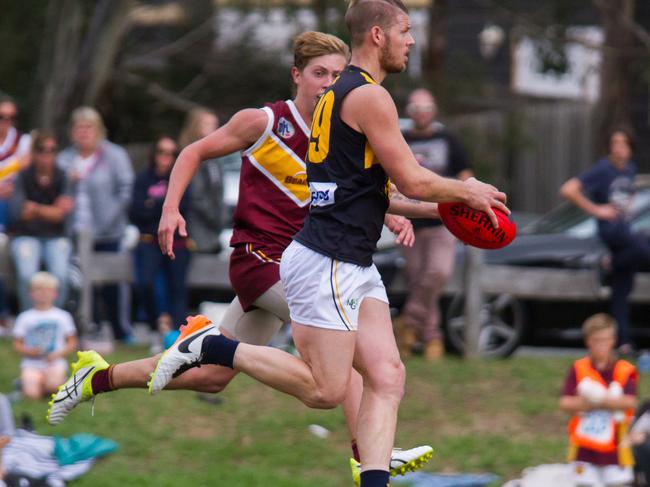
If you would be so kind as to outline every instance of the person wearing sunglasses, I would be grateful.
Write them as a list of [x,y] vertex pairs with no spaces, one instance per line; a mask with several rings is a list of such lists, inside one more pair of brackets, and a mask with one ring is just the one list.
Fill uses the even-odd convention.
[[31,164],[17,176],[14,192],[9,201],[11,224],[9,229],[11,256],[16,269],[17,293],[20,311],[24,311],[32,306],[29,287],[31,277],[44,266],[47,271],[55,276],[59,283],[59,291],[56,306],[62,309],[67,301],[69,260],[72,252],[72,244],[65,232],[66,217],[73,210],[73,201],[68,192],[69,188],[64,171],[56,166],[58,147],[57,138],[53,133],[39,130],[33,138]]
[[[140,233],[140,240],[135,251],[135,270],[136,294],[145,311],[147,321],[153,331],[157,330],[157,323],[166,319],[164,313],[169,312],[173,324],[177,325],[183,321],[187,314],[187,299],[186,276],[190,261],[190,255],[187,238],[176,234],[174,250],[177,259],[171,260],[161,253],[157,236],[157,230],[164,199],[167,193],[170,174],[178,152],[178,147],[174,139],[168,136],[160,136],[153,145],[148,166],[137,174],[133,190],[132,202],[129,215],[132,223],[137,226]],[[161,275],[166,298],[167,309],[163,309],[160,302],[156,300],[155,286],[158,275]],[[184,194],[181,201],[182,211],[189,211],[191,192]]]

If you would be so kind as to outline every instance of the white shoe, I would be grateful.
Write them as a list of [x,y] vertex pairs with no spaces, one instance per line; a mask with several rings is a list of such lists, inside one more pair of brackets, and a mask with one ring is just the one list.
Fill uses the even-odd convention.
[[202,344],[205,337],[220,334],[218,327],[202,314],[187,318],[187,324],[180,328],[181,333],[176,341],[160,358],[148,384],[150,394],[159,393],[175,377],[187,370],[200,365]]
[[[426,445],[406,450],[395,448],[392,451],[390,466],[390,476],[404,475],[408,472],[413,472],[420,469],[426,463],[430,460],[433,454],[433,447]],[[350,458],[350,464],[354,485],[360,485],[361,464],[352,458]]]
[[92,389],[92,378],[98,371],[107,369],[109,365],[98,352],[92,351],[77,351],[78,361],[71,364],[72,372],[70,377],[64,384],[59,387],[56,393],[52,394],[51,399],[48,403],[48,407],[47,419],[50,425],[56,425],[63,421],[73,408],[82,402],[95,399],[95,394]]
[[432,458],[433,453],[433,449],[430,445],[425,445],[406,450],[395,448],[392,451],[390,466],[390,470],[391,476],[402,475],[409,471],[415,471],[419,469]]

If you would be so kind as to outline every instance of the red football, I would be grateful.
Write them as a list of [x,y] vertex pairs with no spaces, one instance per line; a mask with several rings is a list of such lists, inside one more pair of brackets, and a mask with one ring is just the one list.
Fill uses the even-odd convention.
[[485,212],[474,209],[461,202],[439,203],[438,207],[441,220],[453,235],[466,244],[483,249],[496,249],[504,247],[513,241],[516,235],[516,224],[509,216],[497,208],[493,208],[499,223],[499,228],[494,227]]

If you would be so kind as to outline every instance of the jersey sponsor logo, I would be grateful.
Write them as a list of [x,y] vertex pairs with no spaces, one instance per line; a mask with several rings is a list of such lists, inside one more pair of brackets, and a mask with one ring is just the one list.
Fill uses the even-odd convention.
[[308,206],[311,197],[306,180],[305,164],[303,159],[296,154],[277,134],[271,133],[264,143],[247,156],[252,165],[256,168],[287,196],[300,207]]
[[284,181],[286,185],[293,184],[307,186],[307,176],[305,171],[301,171],[292,175],[287,175]]
[[278,124],[277,132],[282,138],[287,139],[292,138],[295,134],[295,129],[292,123],[285,118],[284,117],[280,117]]
[[337,184],[328,182],[311,182],[309,186],[311,194],[311,206],[322,207],[331,205],[335,203],[335,192],[337,188]]

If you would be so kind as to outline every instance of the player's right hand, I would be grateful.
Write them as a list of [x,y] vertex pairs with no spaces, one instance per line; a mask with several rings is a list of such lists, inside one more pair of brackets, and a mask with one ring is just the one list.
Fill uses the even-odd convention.
[[161,218],[159,223],[158,234],[158,240],[162,253],[175,260],[175,255],[173,251],[173,243],[176,230],[178,230],[180,236],[185,237],[187,236],[186,223],[184,219],[177,208],[167,207],[163,207]]
[[463,182],[468,189],[465,203],[472,208],[483,211],[487,214],[496,229],[498,226],[498,221],[492,208],[497,208],[509,215],[510,211],[505,204],[507,198],[505,193],[501,192],[494,186],[481,182],[472,176]]

